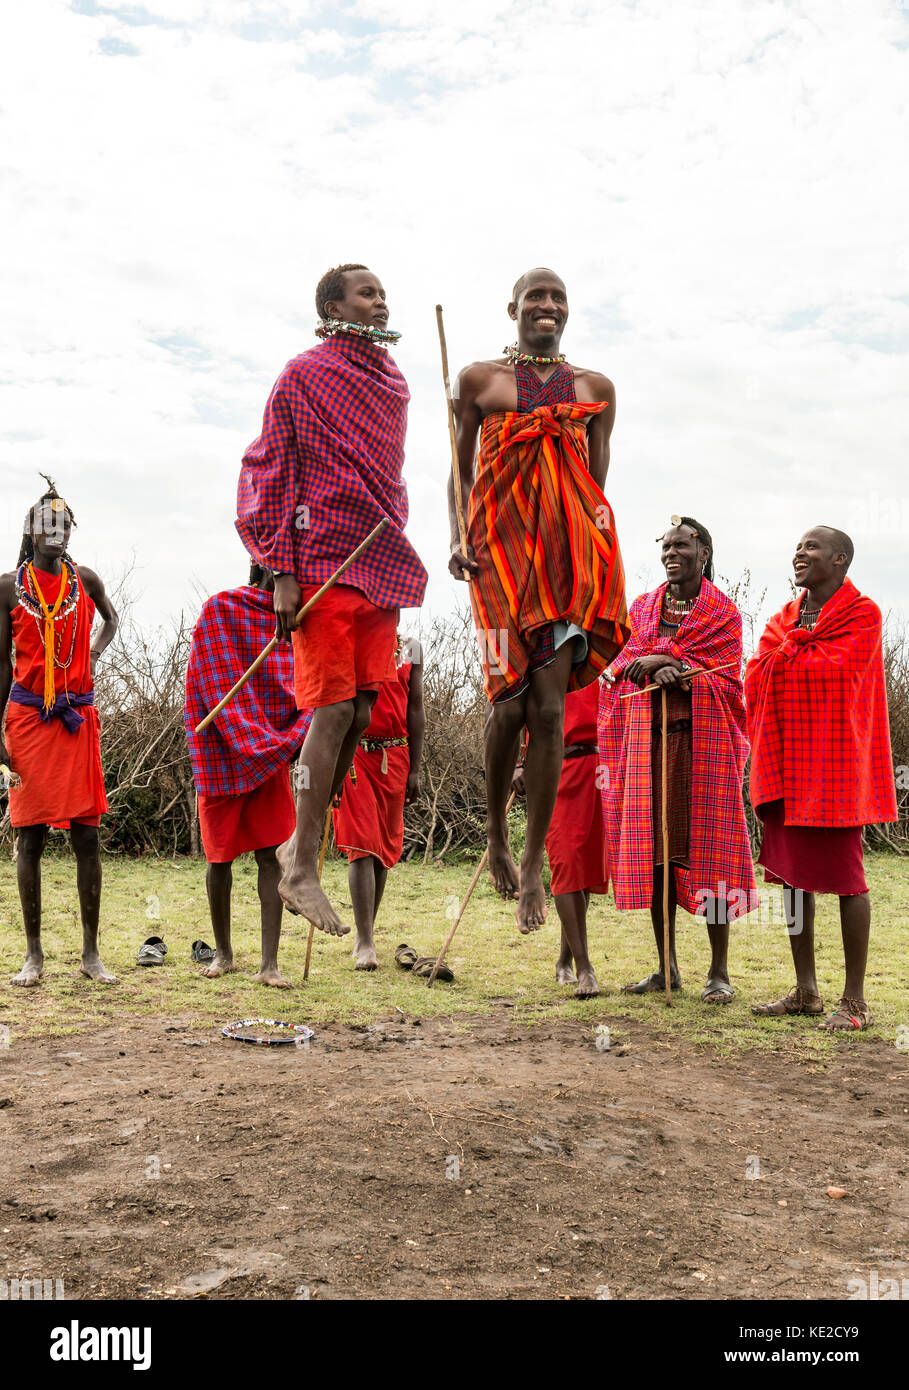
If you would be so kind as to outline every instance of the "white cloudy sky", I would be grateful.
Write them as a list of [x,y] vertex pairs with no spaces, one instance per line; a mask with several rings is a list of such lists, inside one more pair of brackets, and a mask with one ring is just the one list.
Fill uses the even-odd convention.
[[734,577],[748,564],[781,602],[795,537],[818,520],[853,531],[858,551],[852,577],[885,607],[909,611],[907,445],[909,0],[691,0],[629,3],[517,0],[156,0],[31,0],[4,9],[0,50],[0,167],[4,188],[0,542],[13,563],[24,509],[39,491],[38,468],[53,473],[78,514],[76,557],[115,578],[134,554],[140,615],[150,624],[198,604],[194,594],[243,582],[246,558],[233,529],[236,474],[274,378],[288,358],[312,344],[314,282],[331,263],[363,260],[382,275],[401,340],[396,356],[414,391],[407,460],[412,535],[430,570],[429,608],[450,607],[444,487],[450,465],[433,305],[444,302],[452,364],[498,353],[510,335],[504,307],[515,275],[533,264],[550,264],[567,280],[572,316],[562,344],[572,360],[604,371],[617,383],[618,413],[607,491],[616,512],[632,595],[659,578],[654,540],[674,510],[696,514],[713,530],[720,572]]

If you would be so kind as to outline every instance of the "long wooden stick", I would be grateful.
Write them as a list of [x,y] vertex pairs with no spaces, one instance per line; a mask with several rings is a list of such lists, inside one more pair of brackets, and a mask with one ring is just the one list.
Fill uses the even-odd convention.
[[[332,821],[332,808],[330,803],[326,813],[326,819],[320,849],[318,864],[318,878],[321,883],[323,869]],[[308,979],[310,967],[310,960],[315,928],[315,923],[310,923],[304,968],[304,981]]]
[[667,787],[668,778],[667,771],[668,703],[666,686],[662,690],[661,715],[662,734],[661,741],[661,796],[663,863],[663,889],[662,893],[665,997],[666,1007],[671,1007],[670,930],[669,907],[669,841]]
[[[442,964],[474,890],[487,863],[489,852],[487,844],[467,891],[460,904],[451,928],[436,960],[427,981],[427,988],[431,987]],[[505,816],[510,811],[515,799],[515,795],[513,791],[505,806]]]
[[[681,674],[680,684],[700,675],[707,674],[727,669],[739,663],[731,662],[712,668],[706,667],[686,671]],[[658,683],[653,683],[642,688],[623,694],[619,698],[623,700],[646,694],[658,689],[666,689]]]
[[[389,518],[385,517],[356,548],[322,586],[306,603],[296,616],[294,626],[298,625],[302,619],[319,601],[330,588],[334,586],[346,571],[374,542],[389,523]],[[244,674],[209,714],[204,717],[196,727],[195,732],[197,734],[204,730],[216,717],[255,673],[278,644],[279,638],[274,636]]]
[[[436,313],[442,363],[442,370],[446,399],[452,463],[452,477],[461,552],[466,558],[467,552],[467,535],[464,514],[454,415],[449,375],[448,355],[443,320],[443,310],[441,305],[436,305]],[[468,570],[462,566],[462,579],[469,581],[471,576]]]

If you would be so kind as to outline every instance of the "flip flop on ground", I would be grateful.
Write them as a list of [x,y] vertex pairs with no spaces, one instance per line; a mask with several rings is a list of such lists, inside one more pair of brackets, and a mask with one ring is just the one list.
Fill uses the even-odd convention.
[[215,958],[215,950],[201,939],[198,939],[192,943],[192,959],[196,962],[202,964],[207,964],[212,962]]
[[154,936],[147,939],[139,949],[136,962],[140,966],[150,966],[163,965],[165,956],[167,952],[167,945],[161,937]]

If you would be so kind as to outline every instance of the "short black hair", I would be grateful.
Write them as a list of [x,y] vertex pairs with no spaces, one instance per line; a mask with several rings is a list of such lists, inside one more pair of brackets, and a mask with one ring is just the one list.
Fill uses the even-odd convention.
[[522,274],[515,283],[512,292],[512,298],[511,302],[517,303],[521,293],[525,290],[528,280],[533,276],[540,273],[549,274],[560,281],[564,286],[564,282],[558,274],[547,267],[536,267]]
[[707,580],[712,581],[714,577],[713,544],[711,534],[704,525],[692,517],[682,516],[679,523],[692,530],[701,544],[709,548],[709,556],[704,568],[703,574]]
[[321,320],[326,321],[329,317],[326,310],[327,302],[343,298],[344,292],[344,275],[351,271],[369,269],[365,265],[356,263],[345,263],[330,269],[323,275],[318,284],[316,290],[315,301],[317,312]]
[[854,557],[854,544],[848,534],[841,530],[828,525],[822,524],[815,529],[825,529],[831,534],[835,551],[845,553],[846,557],[845,573],[847,572]]

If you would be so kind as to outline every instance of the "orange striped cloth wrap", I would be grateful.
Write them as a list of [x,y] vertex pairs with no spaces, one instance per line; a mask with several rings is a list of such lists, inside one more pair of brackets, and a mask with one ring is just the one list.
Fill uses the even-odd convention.
[[484,420],[468,515],[468,541],[480,570],[470,583],[473,614],[481,649],[487,698],[494,701],[516,693],[527,679],[535,648],[548,626],[559,620],[575,623],[588,634],[587,659],[573,668],[569,689],[580,689],[594,681],[616,656],[628,635],[624,574],[612,509],[589,473],[586,422],[607,407],[604,403],[564,403],[538,408],[528,413],[494,413]]

